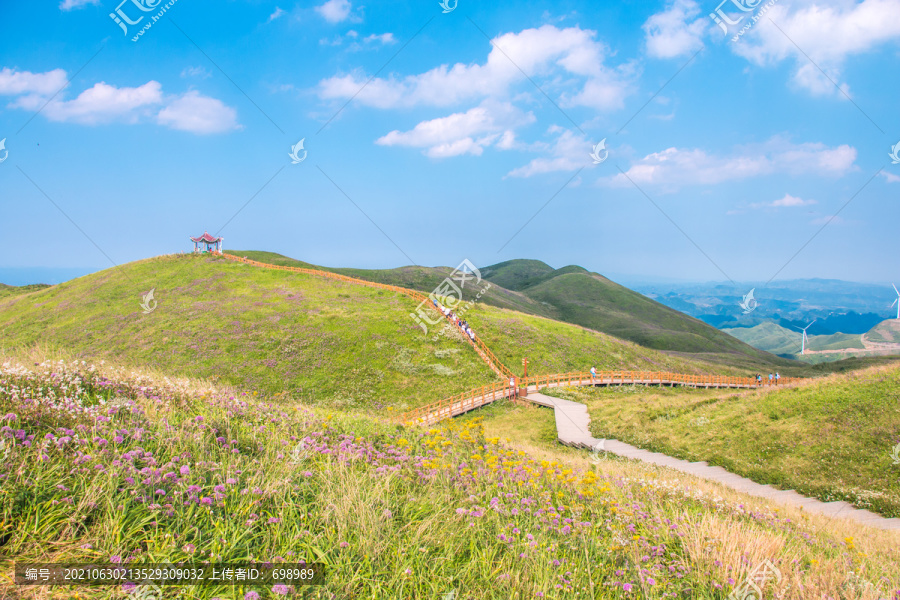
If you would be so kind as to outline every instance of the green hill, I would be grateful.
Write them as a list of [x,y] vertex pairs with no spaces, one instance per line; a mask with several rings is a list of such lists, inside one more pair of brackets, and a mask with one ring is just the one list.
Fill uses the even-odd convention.
[[[801,349],[801,333],[781,326],[772,322],[765,322],[750,328],[727,328],[721,330],[752,346],[771,353],[783,356],[798,357]],[[861,350],[865,348],[858,334],[835,333],[828,335],[808,335],[809,344],[807,349],[813,351],[836,350]],[[840,358],[840,354],[833,354],[834,359]]]
[[886,344],[900,344],[900,320],[894,319],[887,319],[875,326],[865,334],[866,339],[871,342]]
[[[786,369],[797,365],[792,361],[761,351],[694,318],[672,309],[577,265],[555,269],[538,260],[512,260],[480,269],[483,278],[492,284],[492,288],[480,298],[479,304],[486,304],[578,325],[636,343],[645,347],[731,366],[752,369],[776,366]],[[393,269],[373,270],[317,267],[367,280],[396,285],[429,293],[453,270],[446,267],[404,267]],[[255,251],[230,251],[236,255],[273,264],[311,267],[306,263],[272,253]],[[472,300],[472,294],[467,287],[463,292],[465,299]]]
[[21,286],[12,286],[0,283],[0,298],[16,295],[29,293],[35,291],[37,291],[51,287],[47,284],[33,284]]
[[900,517],[900,482],[897,465],[892,463],[891,450],[900,442],[900,421],[896,398],[900,382],[900,367],[896,363],[841,375],[831,375],[806,385],[743,392],[670,388],[588,388],[554,389],[549,394],[588,404],[592,434],[599,438],[613,438],[690,461],[705,461],[761,483],[770,483],[827,501],[841,499],[890,517]]
[[[344,408],[365,407],[376,410],[388,405],[400,411],[498,380],[466,342],[431,331],[426,336],[410,316],[417,304],[405,295],[308,275],[249,266],[208,255],[176,255],[145,260],[102,271],[43,290],[0,300],[0,344],[7,349],[38,344],[58,348],[80,358],[106,359],[155,367],[170,373],[212,379],[264,392],[289,394],[308,402]],[[505,364],[519,372],[523,355],[532,359],[531,373],[583,370],[587,367],[732,373],[737,371],[670,356],[576,326],[480,304],[465,314],[468,321]],[[158,305],[148,315],[142,311],[141,299],[152,288]]]
[[481,270],[484,278],[499,286],[512,290],[520,291],[561,275],[569,273],[588,273],[587,269],[577,266],[570,266],[559,269],[554,269],[542,261],[523,259],[518,259],[500,263],[486,267]]

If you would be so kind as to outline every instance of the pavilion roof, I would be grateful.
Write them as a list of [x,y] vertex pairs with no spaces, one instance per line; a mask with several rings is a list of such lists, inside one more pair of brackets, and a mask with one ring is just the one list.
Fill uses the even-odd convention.
[[201,236],[197,237],[193,237],[189,238],[194,242],[198,242],[215,243],[220,241],[224,238],[219,237],[215,237],[206,232]]

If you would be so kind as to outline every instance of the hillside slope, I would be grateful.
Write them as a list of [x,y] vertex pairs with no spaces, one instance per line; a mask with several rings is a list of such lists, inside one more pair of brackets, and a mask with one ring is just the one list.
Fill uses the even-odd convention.
[[[747,328],[727,328],[721,330],[757,348],[782,356],[799,357],[801,348],[801,333],[781,326],[772,322],[768,322]],[[859,334],[835,333],[827,335],[808,335],[807,353],[845,350],[850,351],[856,350],[861,351],[867,349]],[[876,337],[879,331],[876,326],[872,331]],[[842,354],[834,352],[833,357],[838,358]]]
[[[481,275],[493,285],[480,299],[482,303],[582,326],[651,348],[699,358],[709,361],[752,369],[777,366],[785,368],[798,366],[792,361],[761,351],[694,318],[670,308],[578,266],[571,266],[555,269],[538,260],[512,260],[482,268]],[[317,267],[363,279],[405,287],[429,293],[453,270],[445,267],[417,267],[375,270]],[[275,264],[309,267],[307,263],[272,253],[255,251],[229,251],[233,254]],[[474,299],[470,287],[462,290],[465,300]]]
[[24,294],[45,289],[50,286],[47,284],[33,284],[21,286],[13,286],[0,283],[0,298],[22,294]]
[[865,334],[864,337],[867,342],[871,342],[875,344],[900,344],[900,320],[896,319],[887,319],[878,324]]
[[897,393],[900,388],[900,366],[893,364],[840,375],[832,375],[804,385],[739,392],[715,390],[632,388],[577,388],[551,391],[553,395],[588,404],[592,432],[595,436],[629,442],[646,449],[693,461],[706,461],[763,484],[772,483],[826,501],[841,499],[890,517],[900,517],[900,466],[892,460],[893,448],[900,449],[900,409],[897,404]]
[[472,600],[674,598],[724,600],[763,559],[775,561],[789,589],[804,592],[778,598],[852,598],[860,600],[887,598],[898,585],[899,535],[780,508],[701,481],[631,462],[593,461],[558,448],[548,450],[492,439],[475,419],[453,420],[430,430],[406,429],[382,420],[285,401],[280,397],[249,397],[236,389],[129,369],[29,357],[0,357],[0,423],[7,423],[0,447],[9,460],[0,461],[0,570],[11,574],[16,562],[159,564],[321,563],[326,571],[314,588],[241,581],[207,585],[169,586],[156,595],[153,587],[15,586],[11,577],[0,577],[0,597],[26,600],[107,600],[111,598],[252,599],[442,599]]
[[[103,358],[150,366],[181,375],[210,378],[251,389],[284,392],[311,403],[380,409],[388,404],[399,411],[497,380],[466,342],[431,331],[426,336],[410,316],[417,304],[402,294],[306,275],[239,264],[209,255],[185,255],[154,258],[103,271],[38,292],[0,300],[0,342],[6,349],[43,343],[84,358]],[[598,368],[659,369],[699,373],[716,371],[715,367],[670,356],[582,328],[479,304],[465,315],[475,330],[508,366],[519,372],[523,355],[533,359],[531,373],[582,370],[595,363]],[[152,287],[158,306],[145,315],[139,302]]]

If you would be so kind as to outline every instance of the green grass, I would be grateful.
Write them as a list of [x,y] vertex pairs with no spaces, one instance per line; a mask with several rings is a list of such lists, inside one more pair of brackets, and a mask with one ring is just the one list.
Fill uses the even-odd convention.
[[[152,366],[174,374],[213,379],[268,393],[284,393],[307,402],[345,408],[363,407],[381,414],[391,406],[398,411],[496,380],[495,376],[466,343],[448,338],[427,339],[409,315],[415,308],[414,301],[399,294],[315,277],[247,266],[212,257],[188,256],[151,259],[114,268],[24,296],[0,300],[0,343],[6,348],[46,345],[76,356]],[[156,310],[146,315],[141,311],[141,297],[155,287]]]
[[[494,286],[481,297],[481,303],[582,326],[657,350],[699,355],[704,360],[752,369],[770,366],[803,368],[795,362],[774,356],[752,347],[694,318],[672,309],[627,288],[577,266],[570,266],[555,270],[539,260],[514,260],[482,268],[482,276]],[[396,285],[429,293],[451,272],[451,268],[407,267],[377,270],[333,268],[327,270],[368,280]],[[305,263],[273,253],[253,251],[229,251],[236,255],[274,264],[310,267]],[[473,296],[469,289],[463,289],[464,298],[468,300]]]
[[[801,334],[771,322],[767,322],[748,328],[727,328],[721,330],[755,347],[777,355],[789,355],[805,361],[818,360],[838,360],[841,355],[833,354],[825,357],[812,355],[801,357],[799,353],[801,348]],[[830,350],[863,350],[864,346],[858,334],[835,333],[828,335],[809,335],[808,349],[813,351]]]
[[[30,294],[0,300],[0,343],[6,348],[46,345],[76,356],[151,366],[173,374],[212,379],[262,392],[286,394],[309,403],[341,408],[364,408],[383,415],[389,408],[397,412],[495,381],[496,377],[464,340],[440,335],[436,327],[426,336],[409,315],[417,303],[404,295],[314,276],[249,266],[206,255],[184,255],[149,259],[100,272]],[[677,358],[572,325],[477,304],[464,316],[503,362],[519,373],[523,355],[532,359],[530,373],[548,373],[596,368],[665,369],[691,372],[727,372],[731,370]],[[141,311],[141,298],[153,287],[157,306],[149,315]]]
[[896,343],[900,342],[900,322],[896,319],[888,319],[880,323],[867,332],[867,337],[871,342],[890,343]]
[[22,294],[26,294],[34,291],[38,291],[50,287],[48,284],[32,284],[21,286],[11,286],[0,283],[0,298],[8,297]]
[[[855,586],[890,590],[897,585],[897,549],[889,544],[805,527],[765,509],[753,509],[659,479],[608,474],[601,467],[582,469],[520,451],[486,435],[477,420],[455,421],[431,430],[405,429],[342,411],[330,412],[192,382],[171,383],[122,369],[47,362],[31,368],[0,366],[0,438],[9,458],[0,465],[0,570],[8,574],[14,561],[161,563],[318,562],[325,566],[325,585],[288,591],[290,596],[330,600],[432,599],[485,600],[665,598],[721,600],[764,559],[773,559],[790,582],[801,584],[808,597],[849,597]],[[161,598],[185,600],[239,600],[252,590],[266,599],[283,598],[273,586],[165,586]],[[124,597],[120,588],[16,588],[0,577],[0,597],[96,600]]]
[[763,484],[769,483],[826,501],[844,500],[890,517],[900,517],[900,465],[891,463],[891,448],[900,443],[900,367],[877,367],[857,373],[830,377],[812,384],[770,391],[727,393],[719,391],[634,386],[615,388],[553,390],[549,393],[588,405],[593,436],[600,438],[614,438],[650,450],[693,461],[706,461]]
[[[410,266],[391,269],[367,269],[324,267],[313,265],[275,253],[260,251],[236,251],[228,253],[258,261],[278,265],[320,269],[366,280],[417,290],[427,294],[431,292],[454,271],[452,267],[432,267]],[[520,293],[494,284],[483,294],[479,301],[501,308],[505,308],[530,314],[553,317],[553,311],[546,306]],[[460,290],[465,301],[473,300],[483,284],[477,288],[470,285]]]
[[464,316],[479,335],[501,360],[516,372],[521,374],[523,356],[529,358],[529,374],[545,374],[572,371],[588,371],[592,365],[598,369],[651,370],[668,370],[680,372],[733,374],[737,371],[726,366],[704,363],[685,357],[674,357],[666,353],[646,348],[635,343],[621,340],[600,332],[541,317],[475,304]]

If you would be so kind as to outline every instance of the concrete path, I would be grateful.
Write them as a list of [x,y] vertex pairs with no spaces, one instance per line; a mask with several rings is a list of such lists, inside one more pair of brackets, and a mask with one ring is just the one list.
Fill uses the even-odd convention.
[[886,518],[866,510],[855,508],[845,501],[825,502],[803,496],[792,490],[780,490],[768,485],[763,485],[729,472],[720,467],[711,467],[705,462],[691,462],[644,450],[625,443],[609,439],[603,440],[592,437],[589,428],[590,419],[586,406],[580,403],[546,396],[530,389],[527,399],[534,403],[554,409],[559,441],[567,446],[607,452],[673,469],[720,483],[735,490],[754,496],[773,500],[796,507],[802,507],[804,511],[832,517],[846,518],[877,528],[889,530],[900,530],[900,518]]

